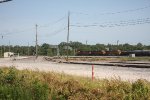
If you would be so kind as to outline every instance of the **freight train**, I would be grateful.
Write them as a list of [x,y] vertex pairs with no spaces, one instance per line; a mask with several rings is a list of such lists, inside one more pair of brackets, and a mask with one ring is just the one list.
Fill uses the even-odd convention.
[[140,50],[126,51],[117,50],[107,51],[103,50],[97,51],[84,51],[78,50],[76,53],[77,56],[129,56],[131,54],[135,54],[135,56],[150,56],[150,50]]

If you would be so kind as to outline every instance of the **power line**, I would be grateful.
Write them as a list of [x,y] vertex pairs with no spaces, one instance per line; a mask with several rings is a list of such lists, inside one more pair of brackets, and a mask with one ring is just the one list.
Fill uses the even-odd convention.
[[27,29],[18,31],[10,32],[3,32],[3,34],[0,34],[0,35],[4,35],[2,36],[6,35],[4,36],[9,35],[17,34],[30,31],[34,29],[35,28],[31,28]]
[[8,2],[9,1],[13,1],[11,0],[0,0],[0,3]]
[[50,23],[43,25],[42,25],[38,27],[43,28],[47,27],[52,26],[60,22],[66,18],[66,16],[65,16],[61,18],[51,23]]
[[67,29],[66,28],[65,26],[64,28],[63,28],[52,33],[49,35],[53,36]]
[[[3,32],[3,34],[0,34],[2,36],[3,36],[6,35],[4,36],[8,35],[17,34],[30,31],[35,29],[33,28],[27,28],[29,29],[20,30],[12,32]],[[56,24],[65,19],[65,16],[57,20],[52,23],[47,24],[39,26],[37,27],[40,28],[49,27],[51,24],[51,26]]]
[[144,19],[140,19],[132,20],[134,19],[130,20],[115,22],[109,22],[98,24],[100,23],[96,23],[84,25],[79,25],[79,23],[77,24],[71,25],[69,26],[78,27],[104,27],[102,28],[106,27],[110,27],[123,26],[135,25],[144,24],[149,24],[150,22],[150,18],[142,18]]
[[[111,15],[125,13],[134,12],[139,11],[150,8],[150,5],[149,5],[147,6],[146,6],[139,8],[126,10],[114,12],[110,12],[102,13],[97,13],[97,15]],[[81,12],[70,12],[73,14],[88,15],[92,15],[90,14],[89,14]],[[95,14],[94,13],[94,15],[95,15]]]
[[59,34],[61,32],[62,32],[67,29],[67,27],[63,27],[65,28],[62,28],[53,32],[52,32],[49,34],[45,35],[45,37],[53,36]]

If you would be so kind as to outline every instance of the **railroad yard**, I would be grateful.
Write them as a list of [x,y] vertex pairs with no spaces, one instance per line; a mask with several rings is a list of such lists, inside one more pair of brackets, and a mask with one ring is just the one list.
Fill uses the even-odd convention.
[[44,71],[48,72],[51,71],[59,73],[65,73],[65,74],[81,76],[87,77],[91,77],[92,73],[92,64],[94,67],[94,77],[98,79],[102,79],[105,78],[110,79],[115,78],[120,79],[126,81],[135,81],[138,79],[145,79],[149,81],[150,81],[150,62],[149,60],[137,61],[132,60],[126,61],[128,60],[122,60],[122,58],[114,57],[69,57],[69,60],[67,61],[65,60],[65,56],[64,58],[60,58],[54,57],[53,58],[41,56],[42,57],[38,57],[38,59],[35,59],[35,57],[20,57],[13,59],[15,58],[0,58],[0,66],[3,67],[11,67],[13,66],[20,70],[27,69],[29,70]]

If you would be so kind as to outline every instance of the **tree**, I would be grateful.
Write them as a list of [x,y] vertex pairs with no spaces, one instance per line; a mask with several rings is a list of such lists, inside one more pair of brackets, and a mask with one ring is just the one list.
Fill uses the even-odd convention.
[[127,43],[126,43],[124,44],[123,45],[123,50],[128,51],[133,49],[131,45]]
[[49,44],[43,43],[45,44],[41,44],[43,45],[39,48],[39,54],[41,55],[45,55],[46,56],[49,48]]
[[66,53],[64,49],[63,48],[68,45],[67,44],[66,42],[62,42],[57,46],[59,47],[60,55],[66,55]]
[[54,56],[53,51],[52,53],[52,48],[49,48],[47,51],[47,56]]
[[143,46],[142,43],[138,43],[136,46],[136,49],[139,50],[143,50]]
[[79,49],[82,44],[83,43],[78,42],[74,42],[70,41],[69,46],[73,48],[74,49]]
[[97,51],[98,50],[105,50],[106,48],[104,47],[107,47],[103,44],[96,44]]

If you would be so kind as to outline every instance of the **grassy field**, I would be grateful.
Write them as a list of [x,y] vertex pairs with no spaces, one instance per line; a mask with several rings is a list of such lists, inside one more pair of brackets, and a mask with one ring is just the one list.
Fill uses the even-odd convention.
[[115,79],[109,80],[106,79],[102,80],[95,80],[93,81],[89,78],[73,76],[70,76],[65,74],[61,74],[50,72],[49,73],[34,71],[25,70],[21,71],[18,70],[13,67],[9,68],[1,68],[0,71],[0,100],[150,100],[150,82],[149,82],[145,80],[136,80],[138,81],[132,83],[128,82],[124,82],[119,79]]

